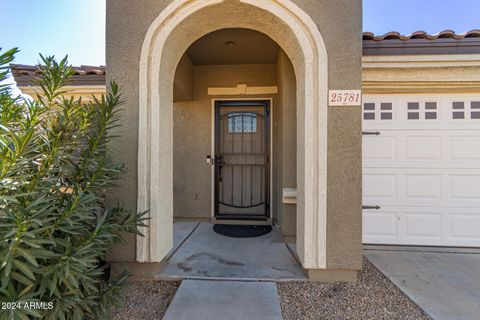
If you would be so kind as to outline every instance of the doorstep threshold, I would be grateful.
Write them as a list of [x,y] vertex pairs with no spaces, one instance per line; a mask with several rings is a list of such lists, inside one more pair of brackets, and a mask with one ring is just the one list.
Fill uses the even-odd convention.
[[242,219],[234,219],[216,218],[212,218],[211,221],[212,224],[219,224],[240,225],[272,225],[272,219],[262,220],[258,220],[250,219],[252,220]]

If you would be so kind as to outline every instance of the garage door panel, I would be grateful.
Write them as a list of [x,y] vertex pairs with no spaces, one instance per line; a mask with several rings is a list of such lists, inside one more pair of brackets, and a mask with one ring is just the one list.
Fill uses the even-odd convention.
[[437,136],[408,136],[404,138],[405,142],[405,161],[416,161],[420,160],[439,161],[441,160],[441,138]]
[[426,206],[459,207],[480,207],[480,169],[450,169],[428,168],[407,168],[395,167],[385,168],[364,168],[363,179],[363,194],[364,204],[369,205],[384,205],[407,206],[412,205],[424,207]]
[[[381,206],[380,210],[364,210],[363,238],[365,243],[409,245],[458,246],[480,246],[480,120],[472,116],[472,101],[480,101],[480,94],[460,94],[456,95],[378,95],[364,96],[364,103],[370,103],[369,109],[363,112],[375,113],[374,120],[363,120],[363,130],[371,132],[379,131],[381,135],[364,135],[363,140],[363,167],[364,173],[363,190],[363,204],[370,206]],[[453,104],[463,100],[463,118],[454,117],[454,113],[459,111],[453,108]],[[392,111],[392,119],[382,118],[380,114],[387,109]],[[382,104],[391,104],[391,108],[382,108]]]
[[469,212],[461,211],[449,211],[448,214],[448,236],[449,240],[458,242],[463,241],[472,241],[477,243],[477,245],[480,245],[480,212],[478,211]]
[[404,174],[405,188],[405,200],[441,200],[442,196],[442,174]]
[[395,200],[398,194],[397,191],[397,174],[381,174],[383,173],[368,174],[368,173],[363,175],[363,191],[364,199],[382,199],[386,199]]
[[363,243],[368,244],[420,245],[445,246],[480,246],[480,211],[476,208],[450,208],[446,207],[442,208],[434,207],[404,207],[386,206],[378,210],[364,210],[363,219]]
[[449,151],[447,155],[448,159],[452,161],[480,161],[480,136],[452,136],[448,137]]
[[397,147],[397,136],[384,136],[380,137],[372,136],[370,138],[366,137],[363,140],[363,147],[362,152],[364,161],[395,161],[397,157],[396,155]]
[[418,210],[413,211],[404,211],[405,233],[405,239],[412,240],[418,240],[423,241],[428,239],[435,241],[442,241],[442,212],[422,212]]
[[450,187],[450,191],[449,196],[450,200],[467,200],[480,201],[480,174],[466,174],[462,175],[448,175],[448,182]]
[[365,240],[376,243],[389,239],[389,241],[393,241],[397,238],[397,234],[398,212],[393,210],[388,211],[384,210],[380,211],[374,211],[364,212],[363,219],[363,225],[364,243]]
[[378,210],[364,210],[363,242],[367,244],[373,244],[420,245],[445,245],[445,238],[444,221],[447,212],[434,207],[418,207],[414,206],[410,207],[392,206],[383,206]]

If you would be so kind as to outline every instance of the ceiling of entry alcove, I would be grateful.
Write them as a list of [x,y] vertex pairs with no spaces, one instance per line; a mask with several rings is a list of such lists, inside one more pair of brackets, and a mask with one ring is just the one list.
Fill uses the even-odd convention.
[[222,29],[206,35],[194,42],[186,52],[194,65],[218,65],[241,64],[275,64],[280,48],[273,40],[264,34],[253,30],[236,28],[234,29]]

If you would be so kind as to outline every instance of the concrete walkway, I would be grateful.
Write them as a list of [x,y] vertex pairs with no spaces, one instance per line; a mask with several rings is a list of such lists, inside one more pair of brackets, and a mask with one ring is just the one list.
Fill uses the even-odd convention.
[[282,319],[282,315],[277,287],[274,281],[283,280],[298,280],[305,279],[304,271],[285,243],[278,229],[274,228],[269,234],[255,238],[231,238],[220,235],[213,231],[213,225],[203,222],[175,222],[174,227],[174,245],[164,264],[155,276],[158,279],[183,279],[183,280],[164,316],[165,320],[197,319],[220,320],[224,319],[273,320]]
[[176,222],[174,226],[174,248],[170,253],[165,264],[155,276],[158,279],[200,279],[268,281],[281,280],[294,280],[305,279],[305,274],[303,269],[289,250],[277,227],[268,234],[257,238],[232,238],[219,235],[213,231],[213,226],[209,223]]
[[418,251],[402,251],[382,250],[378,248],[374,250],[364,250],[364,255],[414,302],[435,320],[480,320],[480,254],[472,253],[463,253],[446,249],[445,253],[435,247],[431,252],[426,248],[422,248]]
[[251,320],[273,320],[282,319],[281,309],[276,284],[272,282],[252,282],[230,281],[185,280],[184,280],[181,284],[163,319],[166,320],[189,320],[193,319],[198,320],[242,320],[246,319]]

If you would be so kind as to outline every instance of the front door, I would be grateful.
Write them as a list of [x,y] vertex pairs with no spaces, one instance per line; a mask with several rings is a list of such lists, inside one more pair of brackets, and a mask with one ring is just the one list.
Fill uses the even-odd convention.
[[269,219],[270,201],[270,130],[269,116],[270,101],[217,101],[215,105],[215,218],[220,219],[249,220],[265,220]]

